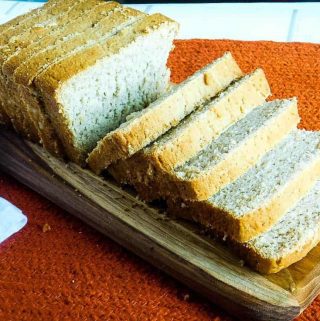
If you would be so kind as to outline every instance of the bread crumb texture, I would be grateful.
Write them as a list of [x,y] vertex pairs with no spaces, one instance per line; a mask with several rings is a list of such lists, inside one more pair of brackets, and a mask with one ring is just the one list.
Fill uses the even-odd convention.
[[[0,320],[78,320],[81,315],[81,320],[167,320],[236,321],[214,305],[192,293],[180,284],[130,253],[43,198],[0,172],[0,194],[20,208],[28,217],[28,223],[24,229],[0,245],[1,252],[0,313]],[[300,127],[313,130],[320,129],[320,46],[315,44],[263,42],[193,40],[175,42],[176,47],[170,58],[168,65],[172,70],[172,81],[179,82],[228,50],[232,53],[242,69],[247,73],[259,66],[263,68],[271,85],[274,98],[298,96],[301,119]],[[294,321],[320,321],[320,297]],[[54,227],[49,233],[43,233],[39,227],[45,222]],[[185,302],[179,293],[190,293],[190,300]]]

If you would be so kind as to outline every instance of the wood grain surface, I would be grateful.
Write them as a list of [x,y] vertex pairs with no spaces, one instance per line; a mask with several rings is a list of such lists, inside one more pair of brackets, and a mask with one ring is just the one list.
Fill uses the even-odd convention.
[[25,141],[7,129],[0,127],[0,168],[37,192],[144,259],[213,301],[243,320],[291,320],[305,309],[320,291],[319,272],[320,247],[315,248],[305,259],[274,275],[263,276],[245,267],[237,257],[223,245],[207,237],[195,226],[189,223],[169,218],[161,210],[152,207],[140,201],[133,192],[125,191],[110,179],[104,179],[71,163],[66,163],[51,156],[41,148]]

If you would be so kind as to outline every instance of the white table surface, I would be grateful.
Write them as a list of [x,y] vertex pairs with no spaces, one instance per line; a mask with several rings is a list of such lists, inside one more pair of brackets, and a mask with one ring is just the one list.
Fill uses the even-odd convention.
[[[148,13],[160,12],[178,21],[181,26],[179,37],[184,39],[197,38],[226,39],[259,40],[290,41],[294,41],[313,42],[320,43],[320,3],[301,3],[292,2],[288,3],[236,3],[178,4],[137,4],[131,6]],[[10,1],[0,0],[0,24],[16,16],[41,5],[39,2],[30,2]]]

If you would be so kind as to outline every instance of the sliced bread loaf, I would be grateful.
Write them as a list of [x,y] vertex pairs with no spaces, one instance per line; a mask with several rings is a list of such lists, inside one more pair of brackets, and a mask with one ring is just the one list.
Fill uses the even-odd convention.
[[255,107],[263,103],[270,94],[270,89],[264,73],[261,69],[257,69],[255,72],[242,78],[229,87],[210,102],[199,108],[188,116],[176,127],[172,129],[161,137],[156,141],[128,159],[119,161],[115,164],[109,167],[109,171],[119,182],[132,184],[143,181],[147,178],[150,182],[159,172],[165,171],[169,172],[178,166],[183,164],[205,148],[228,127],[242,118]]
[[148,181],[148,176],[139,184],[134,184],[142,198],[149,201],[158,198],[169,198],[174,199],[178,198],[186,200],[206,200],[225,186],[241,176],[257,163],[259,159],[267,153],[296,127],[300,120],[298,112],[296,99],[291,99],[287,100],[277,100],[266,103],[254,109],[245,117],[227,129],[207,147],[186,163],[169,172],[159,172],[157,176]]
[[296,206],[292,208],[273,226],[266,232],[260,235],[244,245],[240,249],[240,253],[248,264],[261,273],[274,273],[298,261],[307,255],[309,251],[315,247],[320,241],[320,182],[317,182],[308,194],[298,202]]
[[224,89],[234,80],[242,76],[242,72],[230,53],[226,53],[221,57],[197,72],[180,84],[175,86],[166,94],[141,111],[128,116],[128,120],[115,130],[107,134],[98,144],[88,157],[88,162],[89,166],[95,173],[99,173],[106,168],[112,163],[120,159],[126,159],[140,150],[162,135],[172,127],[176,126],[183,118],[189,114],[201,104],[211,98]]
[[[48,111],[70,159],[78,163],[82,163],[88,153],[105,134],[119,126],[131,112],[138,111],[157,98],[168,87],[169,72],[166,66],[166,62],[178,27],[177,23],[159,14],[155,14],[147,17],[122,30],[113,37],[96,43],[77,52],[53,65],[36,76],[35,84],[44,99],[47,111]],[[23,75],[22,79],[30,80]]]
[[242,176],[222,189],[205,201],[195,202],[182,202],[179,207],[175,202],[169,201],[168,203],[172,211],[194,220],[239,242],[246,242],[269,229],[274,224],[300,199],[305,196],[318,179],[320,175],[320,132],[305,131],[296,129],[277,145],[275,149],[269,152],[254,166]]

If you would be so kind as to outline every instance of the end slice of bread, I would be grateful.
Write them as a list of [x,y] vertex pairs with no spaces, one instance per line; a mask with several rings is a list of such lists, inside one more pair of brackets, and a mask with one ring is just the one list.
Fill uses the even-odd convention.
[[262,273],[274,273],[279,271],[300,260],[307,255],[309,251],[313,249],[320,241],[320,182],[318,181],[308,194],[298,202],[296,206],[292,208],[273,226],[266,232],[260,235],[244,245],[240,249],[240,254],[250,266]]
[[108,169],[115,179],[122,183],[134,184],[147,178],[150,182],[159,172],[169,172],[188,161],[198,153],[205,148],[227,128],[242,118],[254,108],[262,104],[270,94],[270,89],[264,73],[260,68],[253,72],[253,73],[242,78],[231,85],[211,101],[199,108],[184,119],[177,127],[173,128],[156,141],[126,160],[120,160],[116,164],[112,165]]
[[166,62],[178,27],[177,23],[159,14],[155,14],[144,18],[121,30],[116,35],[105,41],[94,45],[69,57],[49,68],[35,78],[35,84],[45,100],[46,109],[50,116],[62,141],[70,159],[81,164],[85,160],[87,153],[93,149],[99,139],[119,126],[131,112],[140,110],[153,101],[168,88],[169,72],[166,66]]
[[284,100],[277,100],[269,102],[257,107],[242,119],[227,129],[207,147],[186,163],[169,172],[164,171],[160,172],[150,180],[146,178],[139,184],[134,184],[138,192],[143,199],[149,201],[158,198],[165,198],[191,200],[195,200],[199,201],[208,199],[212,195],[218,192],[221,188],[234,181],[245,173],[263,157],[268,152],[273,148],[296,127],[300,120],[297,105],[297,100],[295,98]]
[[171,128],[175,126],[185,117],[200,105],[224,89],[234,80],[242,76],[242,72],[230,53],[226,53],[220,58],[211,63],[188,78],[180,84],[175,86],[166,94],[141,111],[129,115],[128,120],[117,129],[107,134],[90,154],[88,158],[88,162],[89,166],[95,173],[99,173],[111,164],[120,159],[126,159],[140,150],[155,140]]
[[305,131],[296,129],[277,145],[275,149],[269,152],[254,166],[242,176],[222,189],[205,201],[195,202],[181,202],[179,207],[171,201],[167,202],[172,210],[178,216],[180,211],[184,217],[189,217],[207,227],[226,235],[231,239],[240,242],[247,242],[267,230],[274,224],[295,204],[308,193],[320,176],[320,132]]

